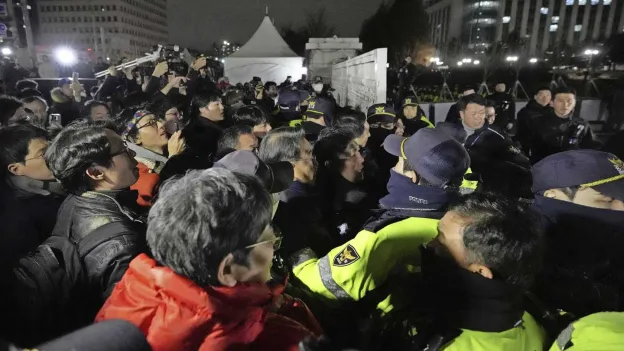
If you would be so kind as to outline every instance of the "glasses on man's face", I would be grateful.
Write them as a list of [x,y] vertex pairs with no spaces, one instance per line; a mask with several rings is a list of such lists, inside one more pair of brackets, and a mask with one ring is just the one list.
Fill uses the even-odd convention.
[[271,230],[275,236],[274,238],[267,240],[262,241],[245,247],[245,249],[252,249],[258,246],[263,245],[268,243],[272,243],[274,251],[278,251],[281,246],[282,241],[282,237],[281,233],[277,227],[271,225]]
[[122,147],[123,148],[119,151],[110,155],[110,157],[113,157],[124,154],[124,153],[131,157],[131,153],[126,142],[123,142]]
[[148,127],[155,127],[157,130],[158,126],[158,122],[160,122],[160,120],[156,119],[152,119],[142,126],[137,128],[137,130],[139,130]]

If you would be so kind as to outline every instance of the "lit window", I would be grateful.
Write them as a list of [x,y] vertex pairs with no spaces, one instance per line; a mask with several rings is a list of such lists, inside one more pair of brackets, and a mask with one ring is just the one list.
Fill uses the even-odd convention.
[[574,0],[566,0],[566,6],[573,6],[574,4]]
[[556,32],[558,28],[558,25],[556,24],[552,25],[550,25],[550,32]]
[[543,6],[540,10],[541,14],[545,14],[544,15],[548,14],[548,8],[544,7]]
[[575,25],[574,27],[574,31],[576,32],[580,32],[582,29],[582,25]]
[[502,18],[502,22],[505,23],[509,23],[510,21],[510,16],[505,16]]
[[579,0],[579,5],[583,6],[586,5],[586,0]]
[[552,16],[552,23],[558,23],[559,21],[559,16]]
[[599,1],[601,0],[591,0],[591,2],[590,2],[592,6],[599,4]]
[[611,0],[604,0],[604,2],[603,2],[605,6],[608,5],[612,4],[611,3]]

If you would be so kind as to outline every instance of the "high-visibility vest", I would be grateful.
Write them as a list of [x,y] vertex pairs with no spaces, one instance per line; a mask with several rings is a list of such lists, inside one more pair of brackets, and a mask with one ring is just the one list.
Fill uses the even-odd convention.
[[587,351],[591,350],[612,351],[619,351],[624,350],[624,313],[620,312],[603,312],[587,316],[571,324],[565,329],[560,334],[550,349],[550,351]]
[[[372,291],[384,285],[395,269],[408,266],[419,267],[421,258],[420,249],[421,245],[430,241],[437,235],[437,228],[439,220],[426,218],[408,218],[388,225],[375,232],[363,230],[345,244],[335,248],[322,258],[310,257],[302,257],[293,262],[293,273],[311,292],[331,301],[359,301]],[[394,308],[387,298],[377,306],[384,312],[388,312]]]

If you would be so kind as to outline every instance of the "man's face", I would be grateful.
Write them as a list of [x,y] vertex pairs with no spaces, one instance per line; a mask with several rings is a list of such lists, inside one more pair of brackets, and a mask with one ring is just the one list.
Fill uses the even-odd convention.
[[552,97],[551,92],[548,90],[540,90],[534,97],[537,103],[544,107],[548,105],[551,101]]
[[24,108],[31,112],[34,117],[33,124],[41,127],[45,126],[48,118],[48,107],[45,103],[40,100],[36,99],[29,103],[24,103]]
[[351,174],[356,174],[360,175],[357,179],[361,178],[364,166],[364,160],[360,152],[360,148],[354,140],[347,148],[345,151],[345,158],[343,166],[343,172]]
[[101,184],[100,188],[111,190],[119,190],[126,189],[133,185],[137,181],[139,173],[137,166],[138,164],[134,157],[136,155],[133,151],[128,149],[125,143],[118,134],[110,130],[105,131],[110,144],[110,155],[112,155],[112,165],[108,168],[97,166],[102,175]]
[[48,141],[44,139],[34,139],[29,142],[28,149],[28,153],[22,162],[9,165],[9,171],[15,175],[24,176],[35,180],[46,181],[55,179],[52,173],[47,166],[44,157],[45,152],[48,146]]
[[238,145],[237,150],[244,150],[249,151],[256,152],[258,148],[258,138],[253,134],[243,134],[239,136],[239,141]]
[[202,116],[212,121],[222,121],[224,118],[224,107],[221,100],[217,100],[219,101],[210,102],[208,106],[201,108]]
[[477,129],[482,128],[485,123],[485,118],[486,114],[485,107],[474,103],[469,103],[464,111],[460,111],[460,116],[465,125],[473,129]]
[[495,86],[495,91],[498,92],[505,92],[506,88],[506,85],[502,83],[500,83]]
[[258,138],[262,138],[267,135],[266,134],[272,130],[272,128],[269,123],[265,122],[261,124],[254,126],[253,131],[253,132]]
[[557,94],[551,102],[551,106],[552,106],[557,116],[563,118],[568,117],[574,110],[576,103],[576,99],[574,94],[570,93],[564,93],[562,94]]
[[370,126],[368,122],[366,121],[365,120],[364,127],[364,132],[360,137],[356,139],[357,144],[361,147],[365,147],[371,134],[370,133]]
[[233,276],[237,283],[266,283],[272,278],[270,273],[272,265],[274,253],[274,240],[277,236],[274,229],[269,224],[256,242],[260,244],[252,248],[248,257],[249,266],[244,266],[233,263],[230,267],[232,276]]
[[463,229],[467,223],[467,219],[452,211],[445,214],[438,224],[438,234],[431,242],[427,244],[427,247],[431,249],[440,257],[452,260],[462,267],[468,269],[469,261],[468,263],[466,249],[463,240]]
[[168,145],[169,138],[165,129],[165,124],[162,120],[158,120],[152,113],[143,117],[138,121],[137,126],[138,131],[136,143],[147,149],[160,153],[162,153],[164,147]]
[[485,109],[486,114],[486,118],[489,124],[493,124],[496,118],[496,112],[494,107],[486,107],[486,111]]
[[277,87],[273,85],[272,85],[268,88],[267,92],[268,96],[274,99],[277,97],[278,93]]
[[106,120],[110,118],[109,110],[105,106],[99,105],[92,108],[91,109],[91,114],[90,116],[92,121],[99,121]]
[[303,183],[310,183],[314,181],[316,172],[316,163],[315,159],[313,155],[313,149],[311,143],[307,139],[303,138],[300,145],[300,158],[294,163],[294,167],[295,179]]
[[565,193],[558,189],[547,190],[545,193],[546,197],[562,201],[569,202],[579,205],[593,208],[611,210],[624,211],[624,203],[621,201],[603,194],[591,188],[582,187],[578,190],[573,198],[568,197]]
[[403,113],[406,118],[411,119],[415,118],[417,115],[417,107],[412,105],[408,105],[403,108]]
[[72,97],[73,95],[73,91],[71,88],[70,84],[65,84],[61,86],[61,90],[63,94],[69,97]]

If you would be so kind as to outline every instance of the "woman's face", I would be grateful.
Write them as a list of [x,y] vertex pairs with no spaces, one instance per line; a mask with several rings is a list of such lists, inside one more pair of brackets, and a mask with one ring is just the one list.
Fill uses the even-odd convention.
[[168,143],[169,138],[166,133],[163,121],[157,119],[153,114],[142,117],[137,124],[138,133],[137,138],[137,144],[139,144],[143,147],[149,149],[155,149],[159,150],[165,147]]

